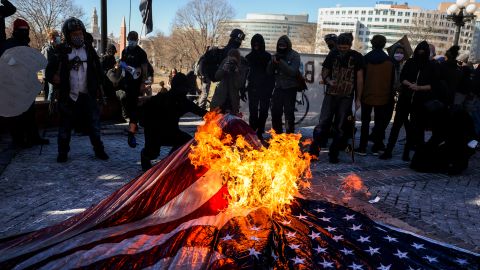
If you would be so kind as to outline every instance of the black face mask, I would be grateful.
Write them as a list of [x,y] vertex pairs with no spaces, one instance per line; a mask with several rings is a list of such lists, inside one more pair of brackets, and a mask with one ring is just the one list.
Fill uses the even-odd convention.
[[283,54],[284,55],[288,52],[288,48],[278,48],[277,51],[279,54]]
[[12,34],[13,37],[20,42],[25,44],[29,44],[30,42],[29,33],[28,31],[24,31],[20,30],[21,31],[14,31]]
[[335,49],[335,44],[329,44],[327,45],[329,50],[331,50]]

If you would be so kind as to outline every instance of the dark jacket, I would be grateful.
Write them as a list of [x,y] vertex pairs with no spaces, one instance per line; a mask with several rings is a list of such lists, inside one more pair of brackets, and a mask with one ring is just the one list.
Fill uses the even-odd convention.
[[404,47],[401,44],[397,43],[392,46],[389,55],[394,66],[394,74],[393,87],[393,91],[396,92],[400,91],[401,86],[400,75],[403,68],[404,61],[400,62],[395,59],[394,56],[395,51],[399,48],[401,48],[405,51]]
[[186,95],[173,87],[170,91],[163,93],[159,93],[152,97],[142,106],[141,111],[143,116],[140,121],[140,124],[146,128],[150,128],[163,131],[162,133],[166,136],[173,131],[179,131],[179,121],[182,116],[188,112],[190,112],[203,117],[207,111],[201,108],[191,101],[187,99]]
[[2,1],[3,6],[0,6],[0,42],[4,41],[6,40],[5,25],[5,18],[12,15],[16,12],[16,7],[9,2],[4,0],[5,1]]
[[365,68],[365,76],[364,87],[362,95],[362,102],[369,105],[378,106],[385,105],[391,102],[394,95],[392,89],[394,78],[394,66],[389,56],[381,49],[375,49],[364,56]]
[[102,56],[101,63],[102,69],[105,74],[111,69],[115,67],[116,64],[116,60],[114,55],[107,55],[109,54]]
[[[249,70],[247,80],[247,90],[249,91],[249,95],[253,93],[263,97],[271,97],[275,84],[275,80],[272,75],[267,73],[267,67],[271,59],[271,54],[265,51],[265,42],[263,36],[259,34],[255,34],[252,38],[251,42],[252,50],[246,57],[248,64]],[[260,43],[260,48],[257,52],[254,48],[255,43]]]
[[[46,79],[48,82],[53,84],[52,80],[55,74],[58,72],[60,79],[58,98],[59,102],[66,102],[69,100],[70,90],[70,64],[68,59],[68,55],[71,51],[71,47],[64,43],[59,45],[57,52],[57,58],[53,61],[48,63],[46,69]],[[89,95],[94,98],[100,97],[102,93],[102,86],[103,74],[99,58],[94,48],[90,45],[86,44],[85,46],[87,57],[87,86]]]
[[278,54],[278,42],[277,43],[277,53],[276,57],[278,57],[280,62],[278,65],[270,61],[267,68],[267,73],[275,75],[275,88],[280,89],[297,89],[301,86],[297,80],[297,75],[299,71],[300,65],[300,55],[296,51],[292,49],[292,44],[288,36],[284,35],[277,41],[284,40],[287,44],[287,54],[283,55]]
[[29,46],[28,43],[27,43],[20,41],[13,37],[10,38],[3,42],[3,44],[0,44],[0,56],[7,50],[14,47],[23,46]]

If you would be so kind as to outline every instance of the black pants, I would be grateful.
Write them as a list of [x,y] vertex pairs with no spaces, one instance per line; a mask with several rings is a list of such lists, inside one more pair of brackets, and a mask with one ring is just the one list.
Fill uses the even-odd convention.
[[340,150],[341,146],[346,145],[345,139],[349,137],[345,133],[345,124],[348,120],[347,118],[351,113],[351,109],[353,97],[337,96],[326,94],[323,100],[319,123],[314,129],[313,135],[314,143],[313,141],[314,146],[320,146],[328,140],[328,136],[332,123],[333,118],[335,118],[333,125],[333,140],[330,146],[330,151],[329,155],[332,156],[337,157]]
[[142,152],[144,157],[150,160],[152,160],[159,156],[161,146],[171,146],[172,148],[170,154],[193,138],[192,136],[180,130],[176,130],[172,131],[163,129],[164,130],[160,130],[153,128],[148,127],[144,127],[145,146]]
[[383,142],[385,135],[385,131],[387,127],[390,120],[391,114],[389,113],[391,105],[389,104],[379,106],[375,106],[369,105],[362,103],[361,108],[361,123],[362,121],[360,143],[359,148],[364,149],[367,147],[370,128],[371,114],[374,110],[374,126],[372,134],[374,145],[379,146],[384,146]]
[[399,96],[396,107],[395,115],[393,124],[390,133],[387,146],[387,150],[393,150],[398,139],[399,133],[402,127],[405,126],[407,140],[404,148],[408,151],[411,146],[412,142],[411,141],[411,124],[409,118],[411,111],[411,98],[412,98],[410,93],[401,93]]
[[130,123],[138,123],[138,103],[140,92],[141,83],[142,83],[140,79],[134,80],[133,78],[127,79],[126,77],[125,82],[125,98],[124,102],[126,114],[129,119],[130,119]]
[[12,138],[13,143],[18,146],[29,145],[40,139],[38,128],[36,123],[35,112],[35,102],[33,102],[26,112],[14,117],[7,117],[8,121],[9,128]]
[[265,127],[268,116],[268,112],[270,105],[270,97],[266,95],[260,95],[257,91],[248,91],[249,105],[249,123],[253,130],[254,130],[258,133],[263,134],[265,131]]
[[296,89],[275,89],[272,98],[272,106],[271,110],[272,116],[272,126],[277,134],[283,133],[282,115],[285,114],[285,125],[286,133],[294,133],[295,129],[295,109],[296,97],[297,93]]
[[58,144],[58,152],[63,154],[69,152],[70,148],[71,134],[72,130],[76,123],[80,121],[86,124],[86,129],[85,131],[88,135],[95,152],[96,151],[100,151],[104,149],[103,142],[101,141],[100,120],[99,109],[95,99],[86,94],[80,94],[76,102],[69,98],[68,101],[59,102],[59,121]]

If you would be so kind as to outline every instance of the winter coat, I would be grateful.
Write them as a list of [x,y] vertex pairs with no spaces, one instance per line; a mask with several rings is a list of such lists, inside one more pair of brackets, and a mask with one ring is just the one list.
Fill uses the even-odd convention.
[[375,106],[380,106],[385,105],[391,102],[393,95],[392,87],[394,78],[394,66],[389,56],[381,49],[375,49],[365,55],[364,59],[365,63],[365,74],[364,87],[361,100],[364,104]]
[[[249,68],[247,80],[247,88],[249,95],[253,94],[257,95],[261,97],[270,98],[272,94],[275,83],[275,79],[272,75],[267,73],[267,67],[271,59],[271,54],[265,51],[265,43],[264,39],[259,33],[253,36],[251,41],[252,51],[245,57],[248,63],[248,68]],[[260,43],[260,48],[257,52],[254,48],[255,43]]]
[[266,71],[270,74],[274,74],[275,78],[275,89],[297,89],[301,87],[297,79],[297,75],[299,71],[300,65],[300,55],[296,51],[292,49],[292,44],[289,38],[285,35],[281,37],[280,36],[279,41],[284,40],[287,44],[287,51],[286,55],[278,55],[278,41],[277,44],[277,55],[275,56],[279,58],[279,64],[275,64],[272,59],[269,63]]

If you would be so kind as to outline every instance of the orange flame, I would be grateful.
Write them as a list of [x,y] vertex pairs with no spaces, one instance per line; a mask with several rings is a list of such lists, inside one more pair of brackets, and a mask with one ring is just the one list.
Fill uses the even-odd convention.
[[345,192],[348,193],[352,193],[360,191],[365,188],[362,180],[357,174],[350,174],[344,179],[341,185],[341,189]]
[[227,184],[229,195],[229,210],[236,211],[251,208],[264,207],[273,212],[284,214],[288,211],[287,207],[298,193],[299,187],[309,187],[307,179],[311,177],[310,164],[311,157],[299,149],[301,134],[276,134],[272,131],[272,137],[269,142],[268,148],[259,145],[252,145],[244,136],[238,136],[234,138],[229,134],[224,134],[219,124],[223,116],[215,113],[208,113],[205,117],[205,124],[199,127],[195,137],[196,143],[191,146],[190,161],[195,166],[204,166],[212,170],[220,172]]

